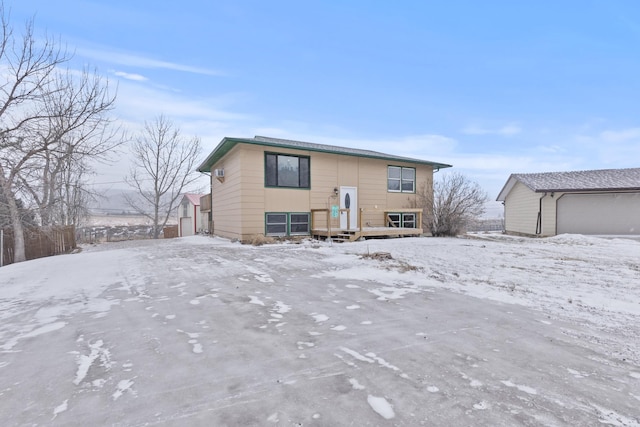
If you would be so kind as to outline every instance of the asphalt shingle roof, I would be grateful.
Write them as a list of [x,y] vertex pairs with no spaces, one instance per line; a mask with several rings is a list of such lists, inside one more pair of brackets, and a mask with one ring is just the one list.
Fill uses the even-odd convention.
[[538,192],[543,191],[574,191],[587,190],[591,191],[598,190],[621,190],[640,189],[640,168],[630,168],[628,169],[613,169],[542,173],[516,174],[512,176],[533,190]]

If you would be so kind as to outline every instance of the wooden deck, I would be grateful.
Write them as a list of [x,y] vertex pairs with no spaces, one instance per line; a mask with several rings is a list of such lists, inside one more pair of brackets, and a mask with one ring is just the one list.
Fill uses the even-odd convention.
[[344,242],[348,242],[355,241],[361,238],[388,237],[400,237],[417,236],[423,234],[423,229],[419,228],[385,227],[362,227],[362,229],[349,230],[345,229],[331,229],[331,231],[325,228],[323,229],[312,229],[312,236],[316,238],[330,238],[335,241]]
[[[345,209],[338,210],[347,214],[347,228],[332,225],[337,219],[330,217],[331,213],[329,209],[313,209],[311,221],[311,235],[316,238],[329,238],[335,241],[342,242],[352,242],[362,238],[389,237],[405,237],[423,235],[423,228],[411,228],[395,226],[387,226],[392,223],[389,213],[411,213],[416,214],[416,225],[422,224],[422,209],[410,208],[400,208],[396,209],[389,209],[382,211],[375,211],[380,213],[377,221],[384,225],[372,226],[368,224],[364,228],[362,220],[364,209],[359,209],[358,214],[358,227],[352,227],[349,211]],[[317,221],[316,214],[321,214],[321,221]]]

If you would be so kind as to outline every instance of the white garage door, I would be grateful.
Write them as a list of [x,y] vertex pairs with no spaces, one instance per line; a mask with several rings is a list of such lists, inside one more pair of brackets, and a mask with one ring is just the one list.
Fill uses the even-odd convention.
[[640,193],[605,193],[601,194],[565,194],[557,200],[557,233],[621,235],[635,234],[640,236]]
[[190,217],[182,217],[181,219],[180,217],[181,233],[181,237],[194,235],[193,225],[192,218]]

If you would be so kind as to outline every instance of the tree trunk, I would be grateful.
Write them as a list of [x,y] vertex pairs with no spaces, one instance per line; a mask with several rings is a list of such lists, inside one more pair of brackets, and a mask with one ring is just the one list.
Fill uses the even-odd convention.
[[12,194],[9,194],[8,200],[8,204],[13,232],[14,246],[14,263],[26,261],[26,252],[24,236],[24,232],[17,204]]
[[20,216],[20,212],[13,193],[9,187],[8,189],[8,183],[4,175],[4,171],[0,166],[0,185],[6,198],[6,200],[10,216],[10,220],[13,232],[14,246],[14,262],[19,262],[26,261],[26,253],[24,235],[24,231]]

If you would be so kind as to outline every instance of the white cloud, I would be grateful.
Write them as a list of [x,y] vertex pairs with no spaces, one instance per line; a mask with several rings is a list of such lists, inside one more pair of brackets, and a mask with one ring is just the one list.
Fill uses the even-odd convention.
[[115,76],[124,78],[129,80],[138,81],[145,81],[149,80],[146,77],[139,74],[122,72],[123,71],[112,71]]
[[131,67],[136,67],[154,69],[164,69],[205,75],[218,76],[224,75],[224,73],[218,70],[198,67],[150,58],[140,54],[125,53],[103,48],[77,48],[75,52],[79,56],[112,64],[124,65]]
[[540,151],[544,153],[555,154],[566,153],[568,149],[559,145],[540,145],[536,148]]
[[494,128],[484,127],[476,125],[471,125],[464,128],[461,132],[465,134],[474,135],[490,135],[509,136],[513,136],[518,134],[522,132],[522,128],[517,125],[512,123],[501,127]]
[[604,141],[610,143],[623,143],[631,141],[640,141],[640,128],[630,128],[616,131],[608,130],[600,133],[600,138]]

